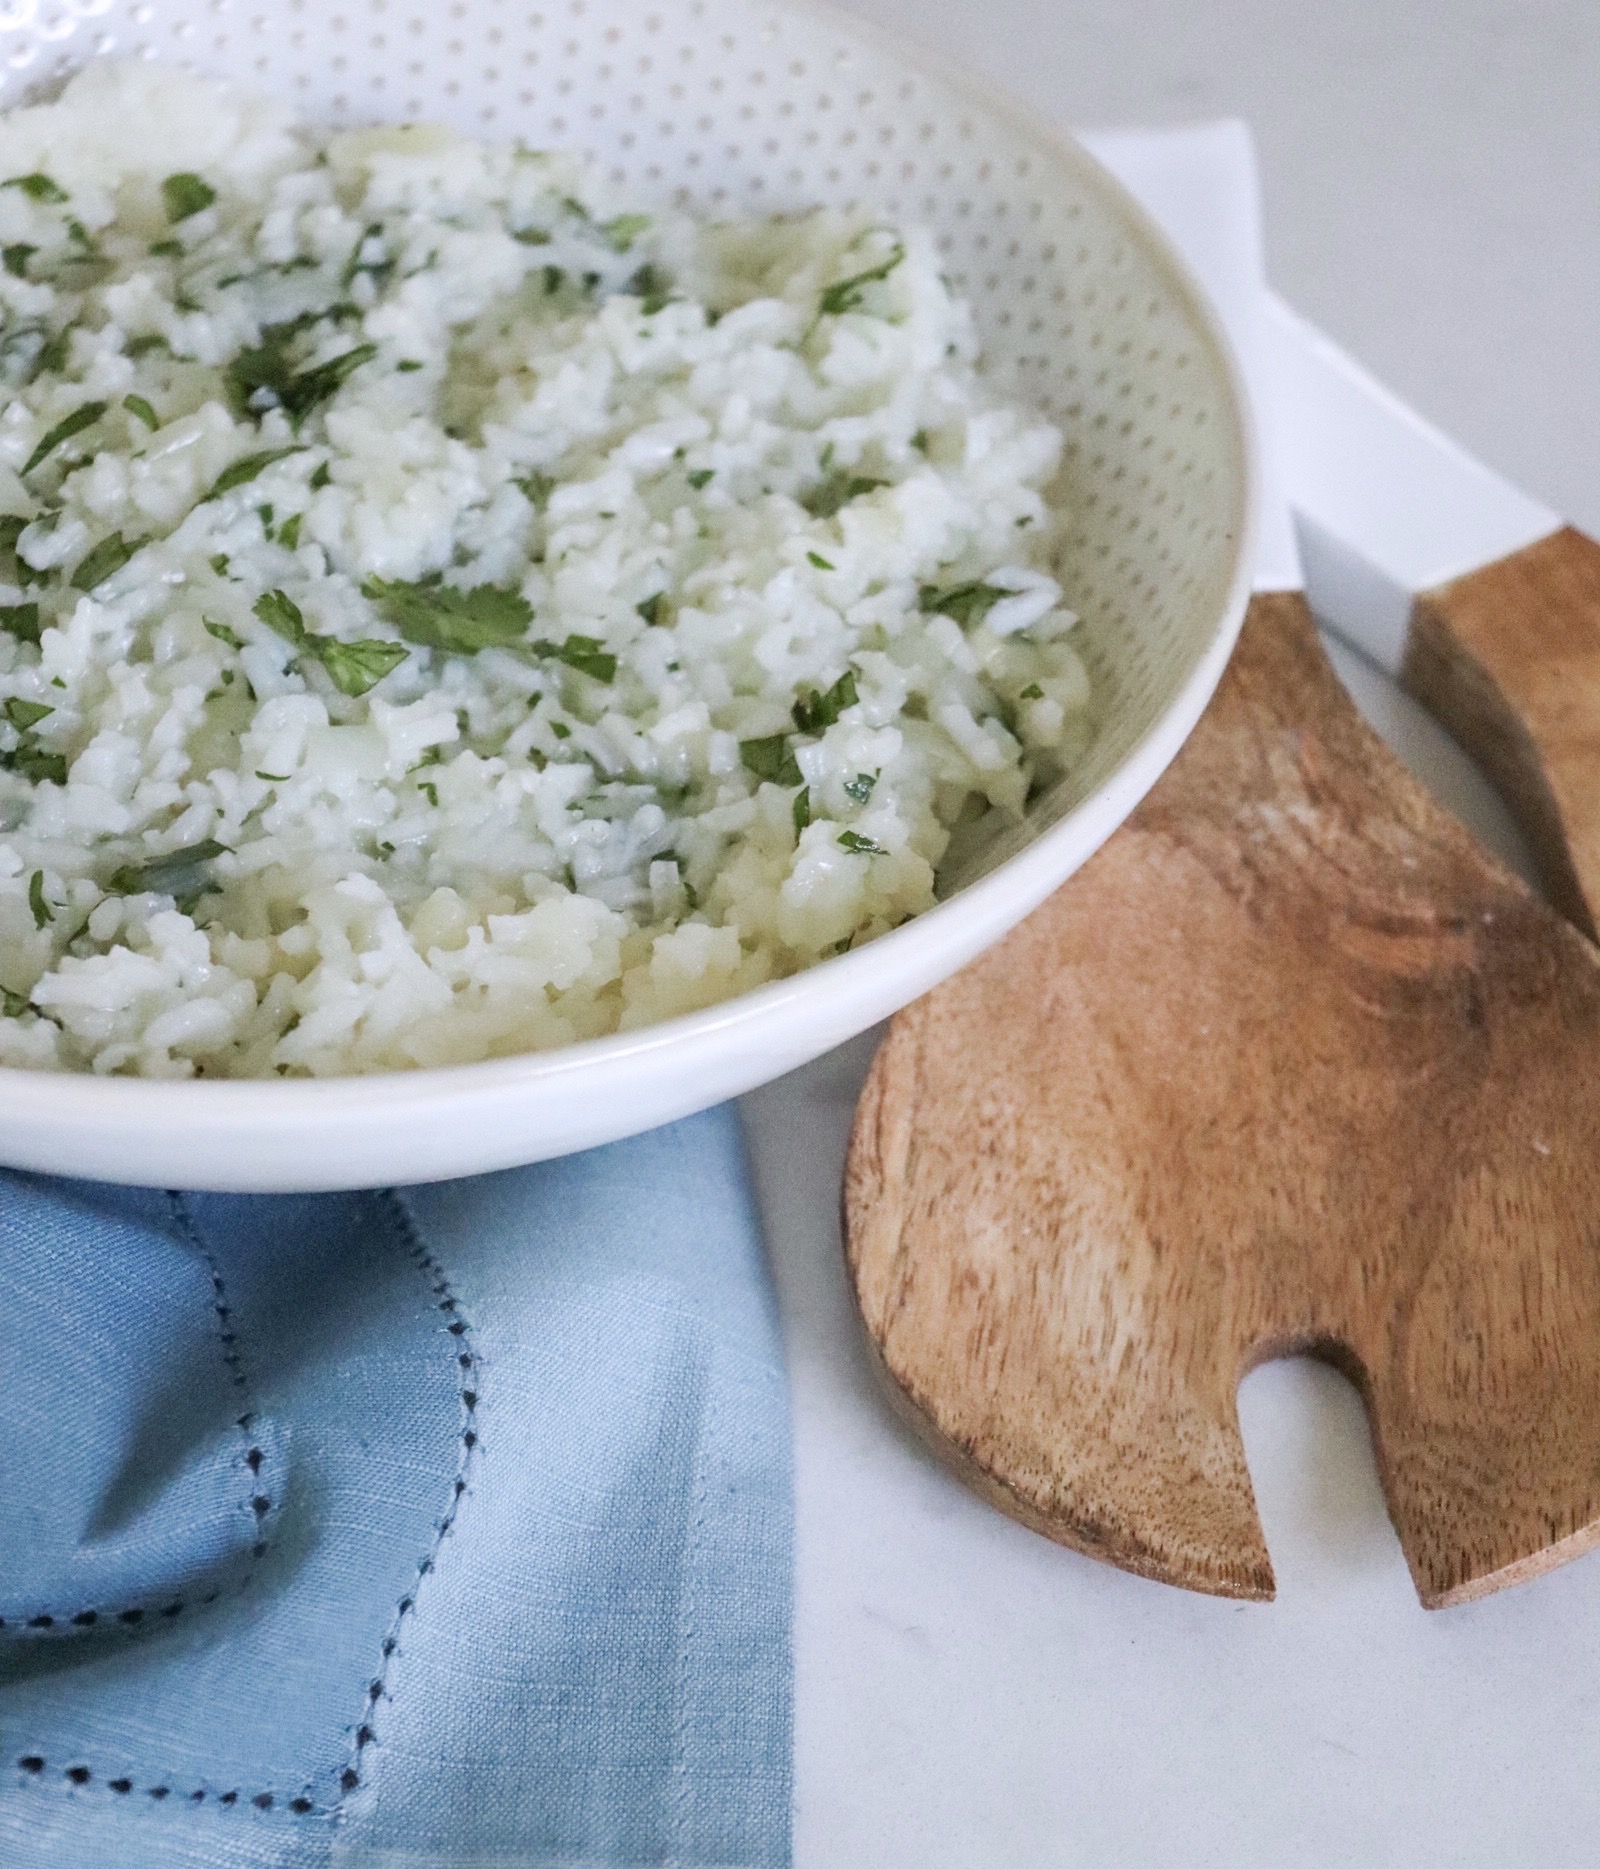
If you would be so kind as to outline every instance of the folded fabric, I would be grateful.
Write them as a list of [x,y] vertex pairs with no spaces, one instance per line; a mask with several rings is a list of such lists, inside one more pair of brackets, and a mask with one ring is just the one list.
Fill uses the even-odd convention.
[[735,1113],[730,1107],[585,1156],[478,1179],[395,1192],[272,1198],[167,1194],[0,1175],[0,1861],[7,1865],[181,1866],[783,1864],[789,1857],[791,1518],[787,1408],[775,1320]]

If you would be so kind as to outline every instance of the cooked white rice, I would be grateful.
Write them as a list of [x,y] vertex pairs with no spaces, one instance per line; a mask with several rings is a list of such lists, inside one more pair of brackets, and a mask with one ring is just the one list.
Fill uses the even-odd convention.
[[701,1007],[864,942],[930,906],[953,828],[1014,817],[1082,746],[1088,690],[1052,564],[1058,431],[999,401],[977,373],[972,326],[924,234],[834,213],[709,225],[611,200],[581,161],[415,126],[315,138],[270,106],[146,64],[94,64],[55,102],[0,124],[0,551],[0,1064],[172,1077],[339,1073],[453,1063],[567,1043]]

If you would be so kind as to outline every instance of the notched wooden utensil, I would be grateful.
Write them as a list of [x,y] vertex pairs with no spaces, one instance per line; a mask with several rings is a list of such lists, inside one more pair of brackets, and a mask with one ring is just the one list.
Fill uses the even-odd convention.
[[[1236,1385],[1254,1363],[1296,1349],[1323,1355],[1348,1372],[1365,1396],[1386,1500],[1423,1603],[1459,1603],[1558,1564],[1600,1541],[1600,955],[1439,807],[1358,717],[1322,652],[1301,597],[1257,596],[1232,664],[1193,738],[1138,812],[1084,870],[993,951],[894,1020],[858,1107],[845,1188],[848,1260],[863,1318],[897,1396],[973,1483],[1003,1509],[1056,1540],[1148,1576],[1220,1595],[1269,1598],[1274,1584],[1237,1426]],[[1445,709],[1459,731],[1491,713]],[[1570,703],[1596,719],[1595,685]]]

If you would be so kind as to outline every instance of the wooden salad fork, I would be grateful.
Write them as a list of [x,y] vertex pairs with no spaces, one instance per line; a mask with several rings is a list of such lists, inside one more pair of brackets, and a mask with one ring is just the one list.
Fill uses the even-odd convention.
[[1600,908],[1600,546],[1569,530],[1417,599],[1406,654],[1406,679],[1498,781],[1544,862],[1560,915],[1486,853],[1366,727],[1331,669],[1299,593],[1258,594],[1213,705],[1168,773],[1103,851],[1003,943],[893,1021],[858,1108],[845,1181],[846,1252],[863,1321],[894,1394],[940,1450],[996,1505],[1057,1541],[1148,1576],[1219,1595],[1265,1599],[1275,1588],[1237,1425],[1236,1386],[1255,1363],[1296,1350],[1323,1356],[1348,1373],[1366,1399],[1385,1497],[1422,1602],[1459,1603],[1554,1566],[1600,1542],[1600,954],[1589,942]]

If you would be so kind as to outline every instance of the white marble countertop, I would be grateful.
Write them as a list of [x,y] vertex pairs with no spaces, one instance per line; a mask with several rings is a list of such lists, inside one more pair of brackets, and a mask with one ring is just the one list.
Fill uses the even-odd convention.
[[[981,1505],[909,1440],[889,1414],[863,1352],[840,1261],[836,1211],[844,1141],[870,1038],[759,1093],[746,1104],[791,1357],[797,1458],[797,1862],[800,1869],[1014,1869],[1096,1864],[1125,1869],[1379,1869],[1390,1864],[1508,1869],[1590,1861],[1600,1844],[1600,1554],[1473,1606],[1430,1615],[1419,1608],[1382,1506],[1359,1401],[1332,1372],[1298,1361],[1257,1370],[1241,1389],[1242,1424],[1280,1591],[1267,1607],[1203,1599],[1132,1578],[1050,1545]],[[1553,505],[1600,529],[1600,253],[1592,192],[1600,143],[1600,33],[1574,0],[1520,6],[1363,0],[1323,9],[1258,0],[1198,8],[1175,0],[855,0],[853,10],[955,52],[1054,116],[1074,123],[1161,122],[1234,112],[1253,122],[1264,167],[1270,269],[1281,289],[1432,417]],[[1515,856],[1503,814],[1450,742],[1380,679],[1344,657],[1340,666],[1378,726],[1479,833]]]

